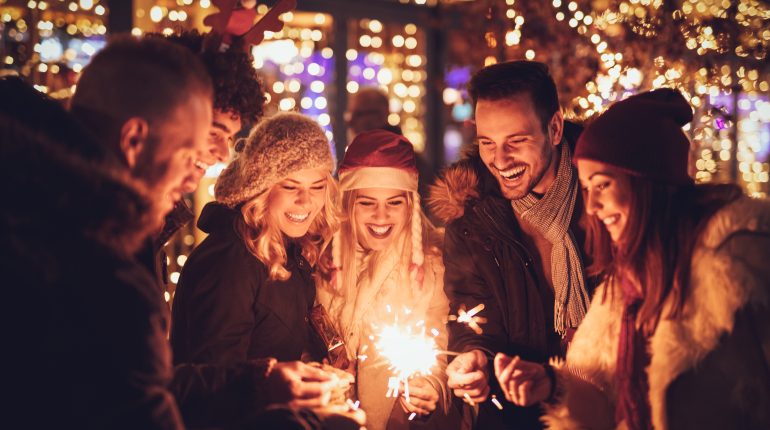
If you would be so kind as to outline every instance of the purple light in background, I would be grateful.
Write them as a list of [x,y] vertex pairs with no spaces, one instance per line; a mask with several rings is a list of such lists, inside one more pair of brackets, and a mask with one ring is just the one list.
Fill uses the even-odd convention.
[[470,65],[465,67],[462,67],[450,69],[446,74],[445,79],[447,86],[452,88],[459,89],[464,88],[470,80],[471,74],[471,69]]
[[714,124],[718,131],[719,130],[724,130],[728,128],[728,125],[726,121],[722,117],[718,117],[714,119]]

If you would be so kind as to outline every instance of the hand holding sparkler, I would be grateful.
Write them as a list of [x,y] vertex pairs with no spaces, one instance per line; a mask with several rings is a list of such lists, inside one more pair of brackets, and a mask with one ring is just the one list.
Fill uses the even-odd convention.
[[472,404],[485,401],[488,395],[490,390],[488,382],[489,378],[487,367],[488,361],[486,356],[481,350],[473,350],[458,355],[448,366],[446,370],[449,388],[453,390],[455,395]]
[[495,357],[494,364],[495,374],[507,400],[519,406],[529,406],[547,399],[552,392],[554,382],[543,365],[522,360],[517,356],[512,358],[502,353],[498,353]]
[[[407,400],[405,396],[400,397],[400,401],[402,406],[406,412],[415,413],[419,415],[428,415],[435,411],[437,403],[439,399],[439,393],[435,387],[426,379],[422,377],[412,378],[408,383],[410,396]],[[405,386],[402,381],[400,386],[401,392],[405,392]]]
[[274,403],[286,403],[293,407],[318,407],[328,404],[332,388],[338,383],[338,376],[298,361],[274,363],[267,380],[268,390]]

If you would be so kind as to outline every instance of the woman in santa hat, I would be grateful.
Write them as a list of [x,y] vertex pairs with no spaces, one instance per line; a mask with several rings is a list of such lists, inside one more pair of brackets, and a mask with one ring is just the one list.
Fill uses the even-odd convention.
[[405,327],[423,321],[428,335],[434,327],[439,333],[435,340],[440,350],[446,349],[447,338],[444,323],[448,310],[448,301],[443,291],[443,267],[438,247],[441,237],[421,211],[415,155],[411,144],[405,137],[383,130],[360,133],[351,143],[339,168],[341,199],[341,227],[332,244],[334,265],[337,269],[332,279],[319,284],[319,300],[328,311],[341,335],[357,376],[356,394],[367,416],[367,429],[378,430],[408,427],[408,417],[414,413],[414,419],[439,422],[449,408],[449,397],[444,370],[446,366],[445,356],[440,356],[430,374],[409,379],[409,400],[405,398],[402,384],[399,398],[387,397],[389,378],[394,375],[375,345],[377,328],[396,322]]
[[593,263],[589,270],[604,278],[587,314],[576,333],[567,354],[566,362],[552,369],[499,354],[495,361],[496,376],[511,401],[522,406],[550,399],[545,420],[551,428],[704,429],[770,429],[770,264],[770,201],[747,198],[733,185],[695,185],[688,175],[689,142],[681,127],[693,120],[691,106],[677,90],[665,89],[637,95],[615,104],[586,128],[578,140],[574,156],[592,223],[588,231],[592,245]]

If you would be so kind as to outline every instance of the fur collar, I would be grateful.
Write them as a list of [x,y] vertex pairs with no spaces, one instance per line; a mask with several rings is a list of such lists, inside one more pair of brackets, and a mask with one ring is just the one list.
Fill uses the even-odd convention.
[[[750,303],[770,304],[770,295],[764,279],[758,279],[739,257],[722,248],[726,241],[738,232],[761,233],[770,234],[770,201],[752,199],[743,197],[725,206],[712,217],[698,240],[692,259],[691,291],[681,317],[675,320],[662,320],[650,340],[651,362],[647,370],[649,379],[650,399],[653,427],[659,430],[667,430],[666,393],[669,385],[685,372],[695,367],[708,353],[716,348],[721,337],[733,330],[736,312]],[[576,377],[565,376],[568,386],[564,404],[548,408],[548,414],[543,420],[552,428],[582,428],[574,419],[576,414],[590,406],[569,391],[577,387],[575,380],[587,381],[605,391],[610,399],[615,399],[613,383],[614,378],[622,307],[616,292],[615,299],[595,300],[574,338],[567,356],[568,373]],[[601,298],[606,286],[602,284],[594,297]],[[610,414],[615,406],[609,405]]]
[[751,302],[768,302],[768,291],[743,263],[741,259],[722,250],[721,246],[732,236],[738,232],[770,232],[770,202],[743,197],[728,205],[714,215],[707,225],[699,240],[692,258],[691,293],[685,305],[681,319],[661,321],[650,343],[652,358],[648,371],[653,426],[657,429],[666,430],[666,389],[681,374],[697,365],[708,353],[716,348],[721,336],[732,332],[737,311]]
[[510,206],[510,202],[502,196],[498,182],[483,163],[479,154],[479,146],[474,144],[464,149],[460,160],[440,173],[436,182],[430,186],[427,202],[432,214],[438,218],[446,224],[464,216],[467,206],[480,202],[495,202]]
[[467,203],[480,197],[479,184],[479,175],[475,166],[480,160],[478,153],[478,147],[474,145],[470,151],[460,160],[440,173],[435,183],[430,185],[427,204],[432,214],[446,224],[451,222],[463,216],[465,211],[465,207]]

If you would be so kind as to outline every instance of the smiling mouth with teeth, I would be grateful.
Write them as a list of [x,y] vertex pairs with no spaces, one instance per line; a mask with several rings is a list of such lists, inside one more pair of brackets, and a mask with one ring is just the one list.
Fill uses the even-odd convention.
[[204,171],[206,171],[209,167],[210,166],[200,160],[195,160],[194,165],[200,169]]
[[384,238],[388,236],[392,230],[393,225],[388,225],[382,226],[371,224],[366,224],[367,228],[372,236],[376,238]]
[[301,223],[305,222],[308,218],[310,214],[309,213],[301,214],[285,213],[286,217],[291,221],[297,223]]
[[620,216],[621,215],[617,214],[602,219],[602,222],[608,227],[613,225],[616,224],[620,217]]
[[498,170],[498,172],[503,179],[511,181],[512,180],[516,180],[523,176],[523,174],[526,170],[526,166],[516,166],[506,170]]

